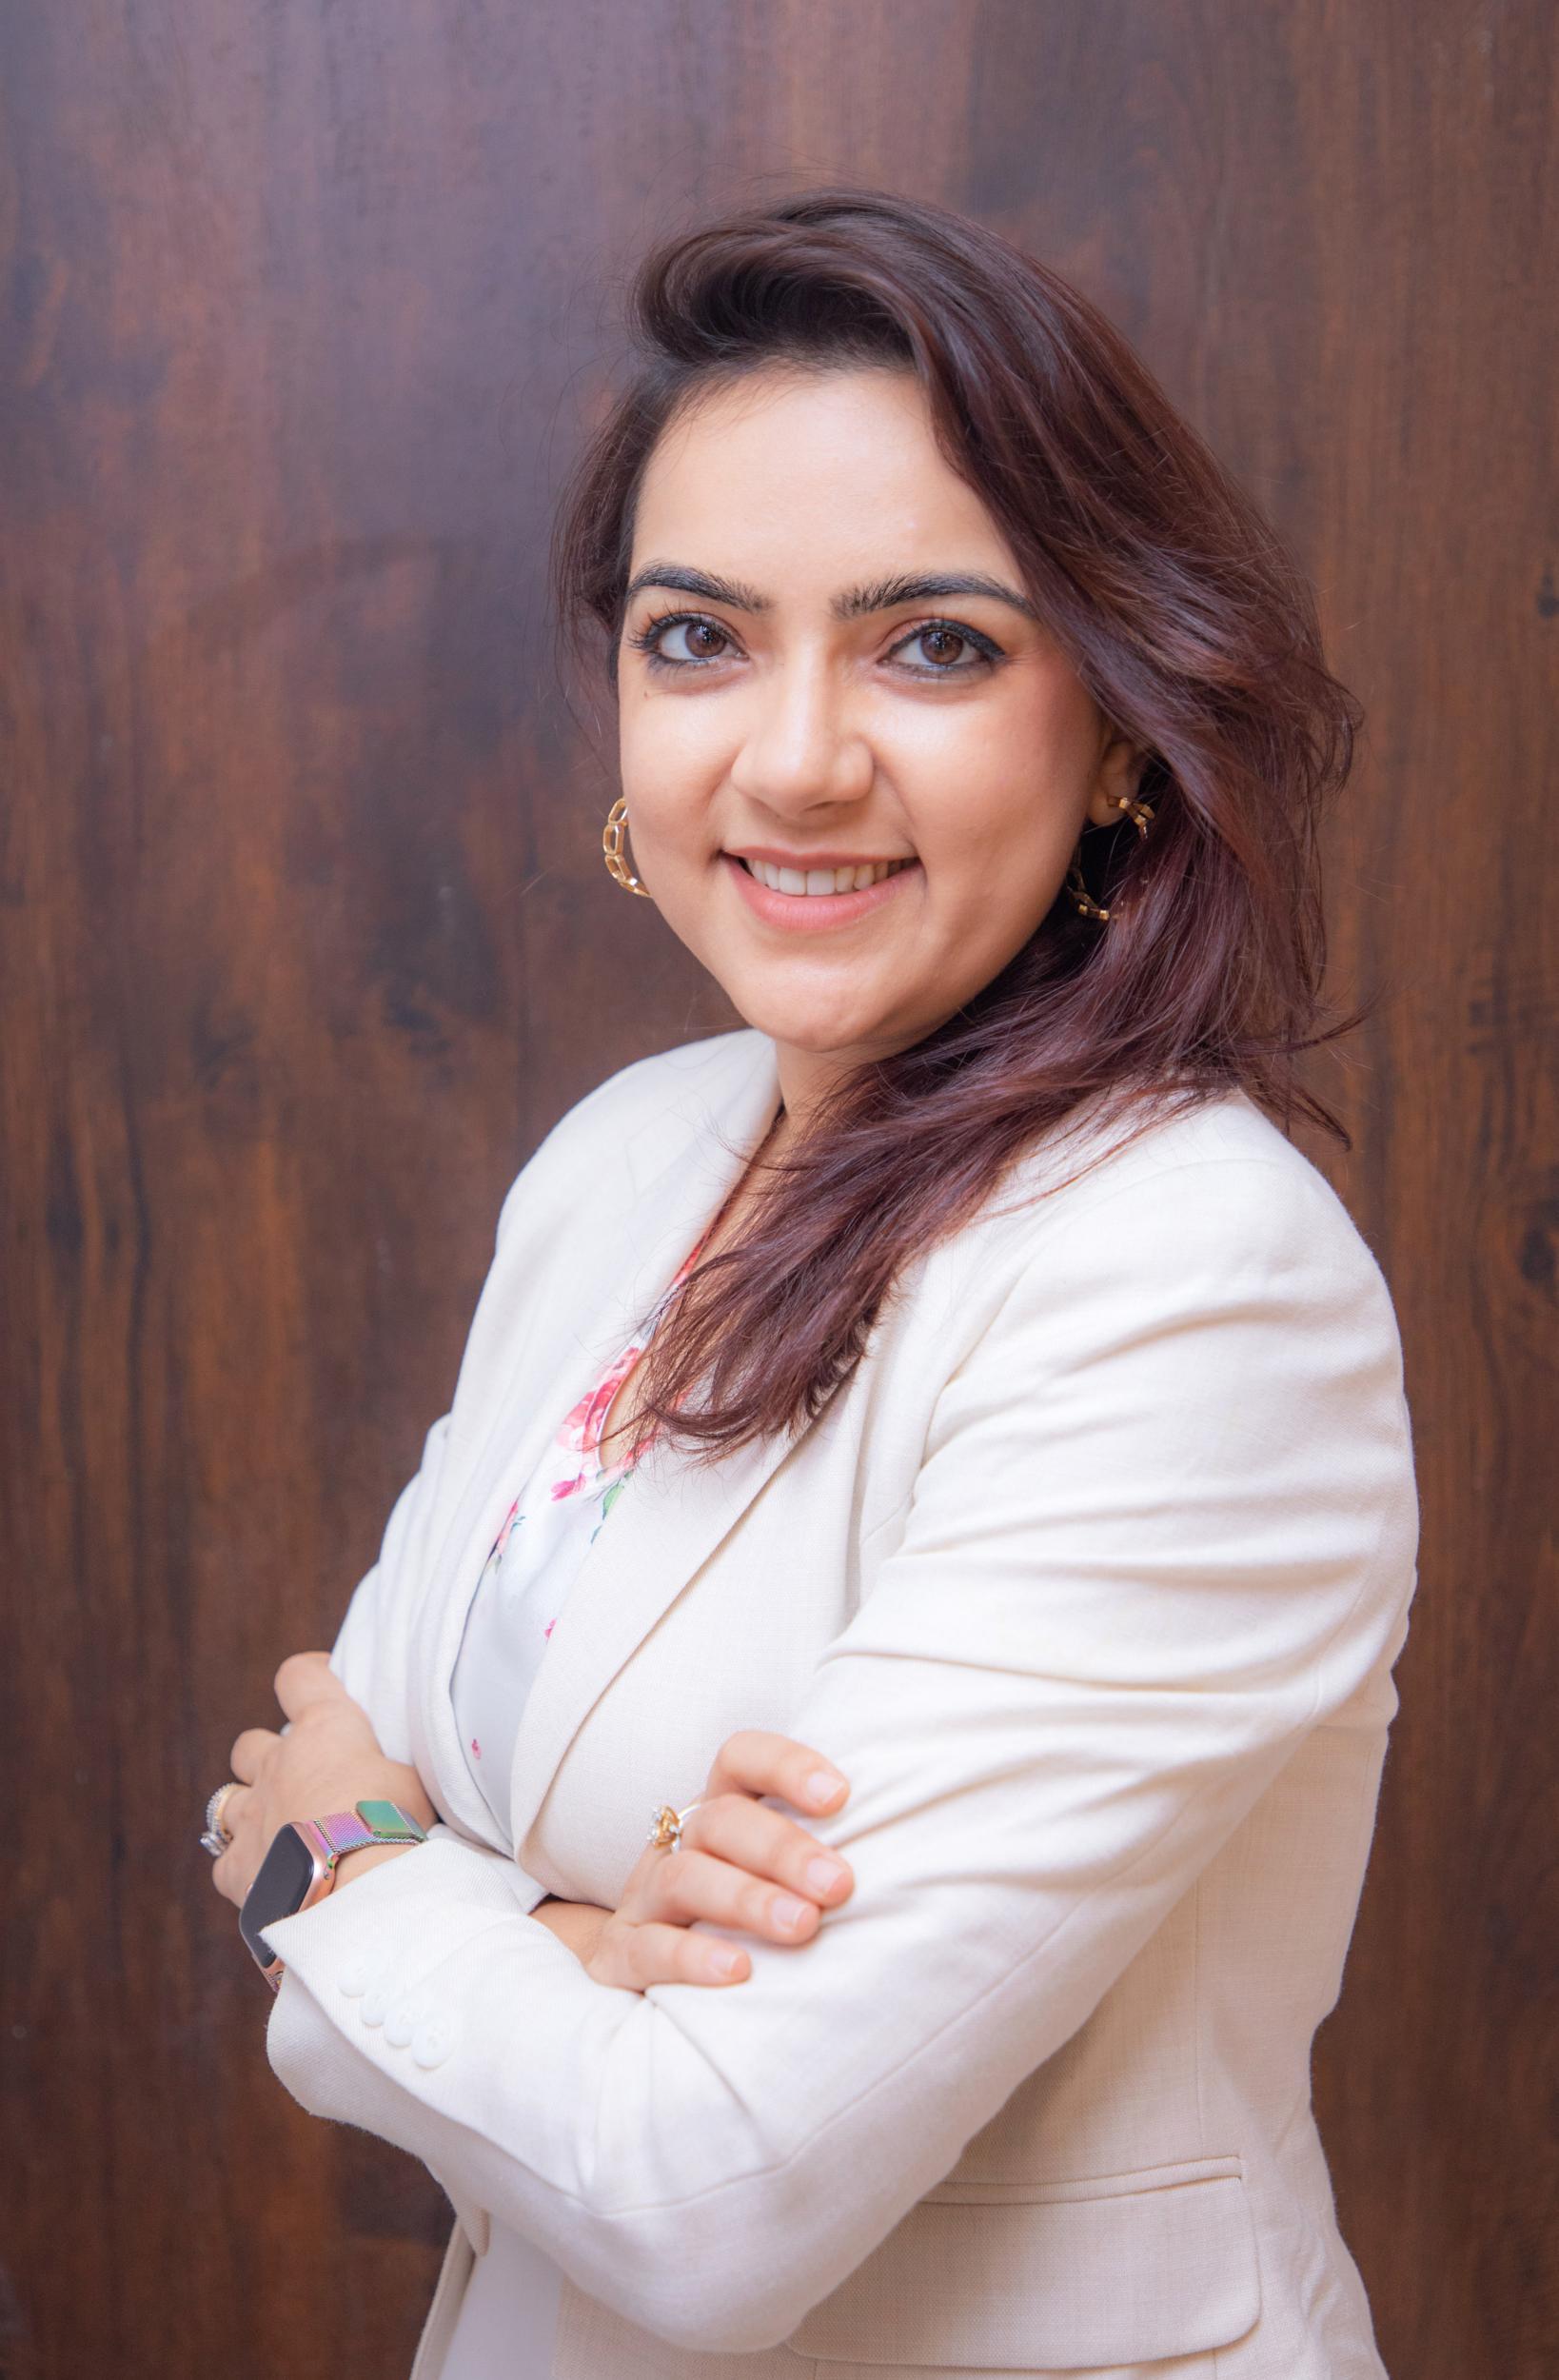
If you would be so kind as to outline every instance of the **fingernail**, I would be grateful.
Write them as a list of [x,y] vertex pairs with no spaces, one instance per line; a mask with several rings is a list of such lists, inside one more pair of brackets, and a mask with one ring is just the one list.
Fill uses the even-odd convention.
[[810,1890],[819,1894],[828,1893],[843,1878],[844,1869],[834,1860],[822,1857],[815,1857],[809,1861],[805,1874],[805,1879]]
[[739,1972],[743,1956],[742,1953],[735,1950],[712,1954],[711,1965],[716,1973],[728,1977],[734,1975]]
[[808,1780],[808,1796],[817,1802],[821,1802],[831,1797],[844,1780],[839,1775],[823,1770],[812,1774]]
[[772,1914],[775,1922],[785,1928],[794,1929],[799,1925],[808,1912],[809,1904],[787,1894],[777,1896],[772,1906]]

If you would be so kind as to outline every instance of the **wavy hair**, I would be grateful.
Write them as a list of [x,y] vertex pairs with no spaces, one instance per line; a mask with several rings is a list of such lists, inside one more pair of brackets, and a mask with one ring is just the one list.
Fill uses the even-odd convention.
[[938,448],[1000,526],[1042,619],[1105,716],[1149,756],[1138,792],[1155,813],[1145,839],[1128,820],[1086,833],[1086,880],[1109,924],[1085,917],[1063,890],[1018,954],[967,1003],[911,1048],[865,1064],[838,1084],[783,1160],[758,1161],[761,1183],[739,1235],[696,1266],[659,1321],[643,1363],[641,1413],[703,1458],[812,1419],[856,1368],[885,1301],[912,1263],[987,1205],[1016,1160],[1090,1099],[1134,1121],[1127,1140],[1165,1112],[1241,1087],[1286,1131],[1296,1109],[1351,1147],[1342,1121],[1296,1081],[1297,1054],[1355,1027],[1369,1009],[1326,1021],[1318,830],[1323,805],[1348,777],[1363,708],[1326,666],[1312,591],[1269,523],[1171,403],[1122,336],[1066,280],[993,231],[936,205],[873,189],[829,186],[728,214],[657,244],[639,264],[627,301],[634,367],[576,461],[557,511],[549,561],[560,632],[571,656],[603,667],[614,695],[638,491],[658,438],[694,393],[773,366],[913,370],[924,390]]

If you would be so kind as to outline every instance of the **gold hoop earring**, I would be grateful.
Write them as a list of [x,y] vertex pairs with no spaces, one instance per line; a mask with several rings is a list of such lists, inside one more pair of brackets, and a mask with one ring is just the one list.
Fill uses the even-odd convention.
[[623,856],[623,846],[627,819],[626,798],[620,795],[609,809],[602,836],[603,851],[606,866],[616,882],[632,892],[653,899],[647,888],[637,877]]
[[[1110,920],[1111,910],[1095,902],[1087,892],[1081,876],[1080,858],[1082,838],[1080,837],[1068,872],[1065,887],[1080,913],[1103,922]],[[1111,797],[1114,805],[1131,817],[1140,839],[1145,838],[1154,812],[1152,806],[1126,793]]]

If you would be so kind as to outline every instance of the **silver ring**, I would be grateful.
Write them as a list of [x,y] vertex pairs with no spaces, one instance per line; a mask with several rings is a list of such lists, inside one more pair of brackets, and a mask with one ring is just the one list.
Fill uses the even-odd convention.
[[201,1845],[214,1858],[220,1856],[231,1842],[232,1836],[222,1825],[222,1811],[228,1796],[240,1788],[239,1780],[228,1780],[217,1788],[210,1796],[207,1805],[205,1830],[200,1836]]

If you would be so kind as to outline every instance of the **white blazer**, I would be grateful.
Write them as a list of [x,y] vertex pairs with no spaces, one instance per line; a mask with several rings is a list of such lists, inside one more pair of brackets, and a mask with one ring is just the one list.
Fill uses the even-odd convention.
[[510,1802],[517,1860],[551,1893],[614,1905],[658,1803],[694,1800],[723,1737],[745,1725],[799,1735],[840,1766],[852,1788],[840,1814],[806,1823],[853,1865],[854,1894],[799,1948],[745,1937],[752,1973],[737,1986],[602,1987],[529,1912],[535,1893],[499,1845],[461,1754],[448,1694],[464,1616],[487,1548],[547,1435],[655,1299],[766,1129],[780,1096],[773,1043],[742,1029],[630,1064],[574,1107],[510,1189],[454,1395],[352,1600],[332,1660],[392,1755],[414,1761],[443,1821],[424,1845],[266,1931],[287,1969],[267,2027],[270,2064],[304,2108],[394,2141],[430,2167],[458,2213],[414,2372],[434,2380],[475,2255],[545,2251],[563,2271],[554,2380],[876,2380],[1091,2373],[1124,2380],[1362,2380],[1382,2373],[1364,2289],[1338,2230],[1310,2097],[1311,2036],[1336,1999],[1368,1854],[1415,1571],[1417,1507],[1398,1331],[1379,1266],[1327,1180],[1241,1091],[1152,1128],[1075,1188],[1031,1197],[1082,1143],[1050,1138],[972,1223],[915,1261],[848,1386],[798,1439],[750,1447],[703,1473],[649,1457],[599,1535],[558,1621],[520,1732]]

